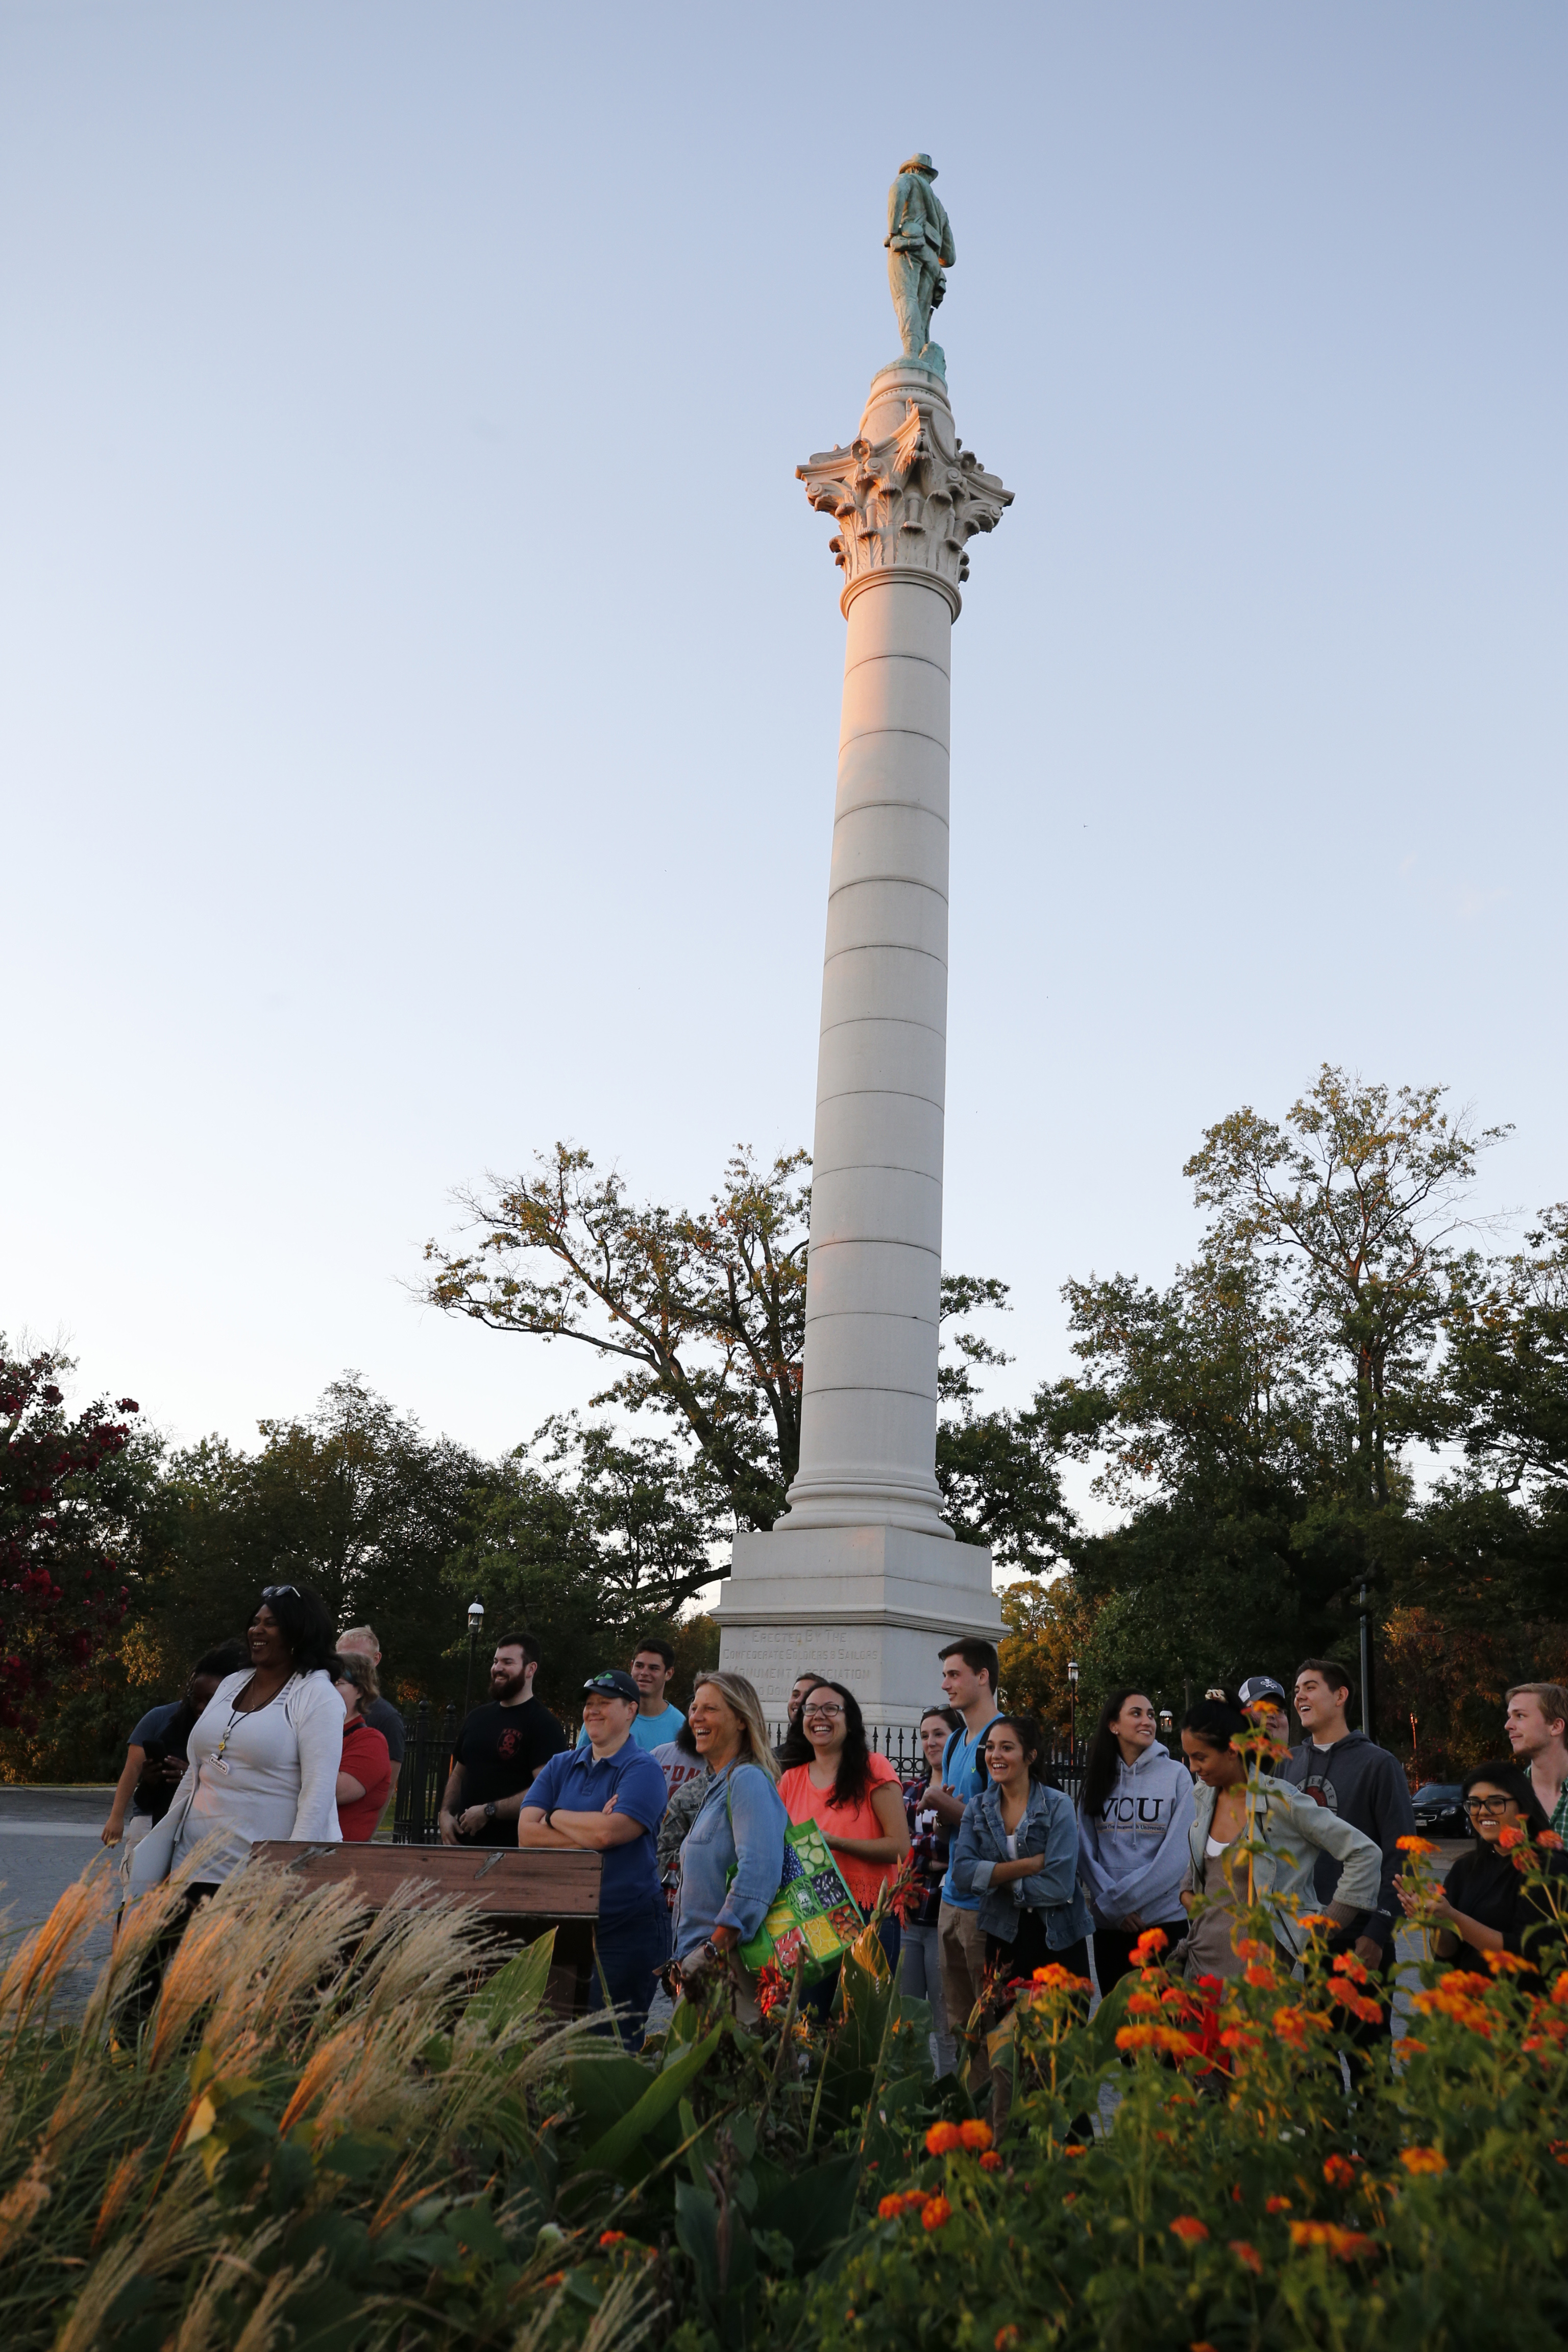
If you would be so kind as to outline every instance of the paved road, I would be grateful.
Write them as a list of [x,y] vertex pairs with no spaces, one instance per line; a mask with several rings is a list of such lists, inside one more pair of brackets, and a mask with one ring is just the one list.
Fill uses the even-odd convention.
[[[45,1918],[60,1895],[97,1859],[101,1872],[106,1863],[99,1834],[110,1810],[112,1787],[39,1788],[0,1784],[0,1910],[8,1915],[0,1932],[0,1951],[8,1952],[14,1941]],[[79,1998],[85,1990],[85,1981],[110,1948],[108,1913],[85,1944],[77,1988]],[[114,1885],[111,1864],[107,1874],[110,1890]]]

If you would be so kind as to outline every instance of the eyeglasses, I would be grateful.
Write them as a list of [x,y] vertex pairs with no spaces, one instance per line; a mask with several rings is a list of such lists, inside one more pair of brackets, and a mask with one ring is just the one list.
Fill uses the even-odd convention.
[[844,1716],[845,1710],[841,1705],[835,1704],[823,1706],[808,1706],[803,1710],[803,1720],[828,1720]]
[[261,1599],[265,1601],[282,1595],[299,1597],[298,1589],[291,1583],[269,1585],[262,1589]]
[[1517,1800],[1511,1796],[1499,1796],[1491,1798],[1472,1798],[1465,1801],[1464,1810],[1473,1818],[1500,1819],[1517,1806]]

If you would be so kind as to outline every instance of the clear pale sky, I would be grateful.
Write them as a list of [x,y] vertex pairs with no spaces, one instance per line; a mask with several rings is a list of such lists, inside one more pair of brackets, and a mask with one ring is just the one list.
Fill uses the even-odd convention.
[[881,246],[886,184],[911,146],[935,154],[960,257],[939,322],[960,433],[1017,496],[973,568],[955,641],[947,1263],[1015,1285],[1008,1396],[1067,1368],[1059,1283],[1118,1267],[1164,1281],[1199,1231],[1180,1167],[1206,1125],[1244,1102],[1280,1114],[1326,1057],[1394,1082],[1437,1080],[1517,1134],[1488,1164],[1483,1206],[1530,1208],[1568,1193],[1563,1032],[1565,67],[1562,6],[1126,0],[1115,7],[678,9],[238,0],[0,5],[0,726],[6,966],[0,1326],[76,1349],[83,1388],[131,1393],[179,1439],[304,1409],[349,1364],[430,1427],[498,1451],[595,1386],[592,1360],[447,1322],[408,1303],[425,1235],[451,1229],[448,1188],[571,1137],[667,1201],[706,1198],[731,1144],[809,1144],[843,634],[833,563],[793,467],[854,432],[870,374],[898,350]]

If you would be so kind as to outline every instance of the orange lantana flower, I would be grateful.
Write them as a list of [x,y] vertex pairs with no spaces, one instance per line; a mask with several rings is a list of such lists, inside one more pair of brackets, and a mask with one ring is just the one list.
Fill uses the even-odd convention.
[[1430,2146],[1406,2148],[1400,2152],[1400,2161],[1411,2174],[1416,2176],[1440,2174],[1447,2169],[1447,2159],[1441,2150]]
[[1170,2223],[1171,2231],[1187,2243],[1197,2243],[1207,2240],[1210,2234],[1207,2225],[1199,2218],[1192,2215],[1180,2215]]
[[1342,2228],[1331,2222],[1315,2221],[1293,2221],[1289,2226],[1292,2242],[1299,2247],[1323,2247],[1339,2259],[1351,2260],[1373,2250],[1373,2241],[1365,2234]]
[[939,2122],[929,2128],[925,2136],[925,2146],[929,2154],[940,2156],[953,2152],[963,2146],[963,2136],[959,2126],[951,2122]]
[[925,2204],[922,2219],[922,2227],[928,2231],[934,2231],[944,2226],[951,2217],[952,2208],[946,2197],[937,2196],[930,2199]]

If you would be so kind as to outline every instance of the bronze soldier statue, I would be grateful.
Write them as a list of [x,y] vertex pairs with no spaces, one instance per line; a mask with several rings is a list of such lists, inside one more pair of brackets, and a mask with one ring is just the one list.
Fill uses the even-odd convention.
[[889,191],[888,247],[890,287],[906,356],[946,377],[942,349],[930,341],[931,314],[945,294],[943,268],[956,262],[950,220],[931,184],[938,173],[930,155],[921,152],[905,160]]

